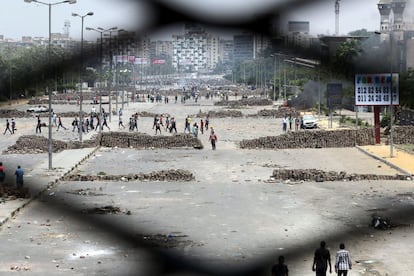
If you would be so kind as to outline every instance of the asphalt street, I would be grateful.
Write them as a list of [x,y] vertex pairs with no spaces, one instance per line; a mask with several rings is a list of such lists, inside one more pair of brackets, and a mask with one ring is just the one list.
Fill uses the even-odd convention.
[[[279,255],[284,255],[292,275],[311,275],[313,252],[322,239],[326,239],[333,258],[340,242],[346,242],[354,263],[353,275],[408,275],[414,268],[411,263],[402,261],[405,257],[413,254],[410,242],[414,236],[410,226],[414,219],[410,214],[414,199],[412,181],[374,181],[308,182],[275,181],[270,178],[273,170],[279,168],[312,168],[330,171],[345,171],[349,173],[398,174],[398,170],[354,148],[280,150],[240,150],[236,143],[242,139],[281,134],[281,119],[245,117],[241,118],[212,118],[211,122],[219,136],[216,152],[210,149],[207,134],[199,135],[205,149],[152,149],[142,150],[111,148],[101,148],[96,151],[66,151],[55,156],[55,171],[46,171],[47,155],[1,155],[8,168],[22,163],[33,183],[40,181],[42,193],[1,227],[0,236],[4,250],[0,252],[0,273],[6,274],[18,270],[30,275],[137,275],[180,274],[165,270],[169,262],[193,268],[185,275],[220,274],[228,269],[248,269],[259,266],[261,275],[270,275],[270,267]],[[59,181],[48,187],[47,182],[59,178],[67,169],[82,175],[144,173],[165,169],[187,169],[195,175],[195,180],[190,182],[92,181]],[[212,105],[212,100],[203,100],[197,103],[173,104],[130,103],[124,110],[124,119],[138,111],[169,114],[177,118],[179,131],[182,131],[185,116],[222,108]],[[398,227],[385,231],[378,231],[369,226],[373,214],[389,215]],[[154,134],[151,118],[142,117],[139,121],[139,132]],[[112,214],[96,214],[88,211],[105,206],[117,207],[119,212]],[[21,119],[22,133],[34,132],[34,119]],[[76,133],[69,130],[54,132],[56,139],[76,139]],[[13,143],[14,136],[5,136],[0,142],[2,150]],[[271,107],[242,108],[243,114],[255,114],[258,110]],[[150,250],[143,250],[141,241],[159,242]],[[110,129],[117,129],[117,118],[113,117]],[[63,113],[69,106],[56,107]]]

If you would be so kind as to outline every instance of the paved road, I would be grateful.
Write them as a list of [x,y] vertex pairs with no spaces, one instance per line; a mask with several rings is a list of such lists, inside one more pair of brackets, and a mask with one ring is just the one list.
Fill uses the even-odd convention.
[[[268,182],[274,168],[314,168],[355,173],[394,174],[398,171],[356,149],[256,150],[238,150],[235,142],[248,138],[281,133],[281,121],[273,119],[225,119],[212,120],[219,137],[218,149],[214,152],[207,146],[202,150],[151,150],[111,149],[67,151],[55,156],[55,171],[46,171],[46,154],[30,158],[26,156],[7,156],[18,162],[25,160],[27,169],[33,177],[33,186],[45,192],[1,227],[0,238],[4,247],[0,254],[0,273],[9,273],[13,270],[27,270],[29,275],[43,275],[51,272],[55,275],[153,275],[161,273],[159,261],[130,243],[130,238],[142,233],[149,239],[158,238],[175,248],[179,260],[198,260],[193,263],[211,269],[218,269],[222,266],[239,268],[245,265],[260,264],[267,276],[270,264],[281,254],[285,254],[292,275],[311,275],[312,254],[321,239],[326,239],[333,254],[340,242],[346,242],[354,260],[354,273],[361,275],[408,275],[413,268],[409,263],[400,261],[413,253],[408,241],[414,237],[409,227],[399,227],[389,232],[381,232],[368,227],[372,213],[392,215],[395,222],[408,225],[413,221],[411,216],[393,215],[393,211],[400,209],[409,210],[413,201],[413,182],[406,181],[312,182]],[[47,189],[47,183],[58,178],[67,170],[73,169],[80,174],[96,174],[103,171],[109,174],[149,172],[168,168],[187,169],[194,173],[195,180],[187,183],[163,182],[97,182],[61,181]],[[173,114],[183,122],[186,115],[217,108],[206,100],[198,105],[136,103],[126,108],[124,119],[137,110]],[[84,214],[88,209],[107,205],[119,207],[121,213],[109,215]],[[140,118],[139,127],[141,132],[152,133],[152,118]],[[56,134],[71,140],[73,133],[69,131]],[[87,160],[75,167],[87,154],[92,154]],[[115,129],[118,123],[114,117],[110,127]],[[257,107],[242,111],[255,114]],[[207,136],[200,136],[204,144],[208,145]]]

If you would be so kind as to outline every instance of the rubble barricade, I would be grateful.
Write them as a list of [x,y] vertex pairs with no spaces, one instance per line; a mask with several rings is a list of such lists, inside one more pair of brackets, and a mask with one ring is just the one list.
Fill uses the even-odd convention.
[[353,147],[356,145],[364,146],[365,145],[375,145],[375,139],[373,131],[371,128],[363,128],[365,129],[353,130],[349,129],[339,130],[324,130],[302,131],[293,131],[277,136],[260,137],[255,139],[243,140],[239,143],[240,148],[245,149],[281,149],[304,148],[320,148],[343,147]]
[[387,175],[365,174],[348,174],[342,171],[340,172],[331,171],[327,172],[322,170],[312,169],[275,169],[272,174],[270,178],[273,180],[279,180],[302,181],[316,182],[331,181],[350,181],[373,180],[409,180],[406,175],[402,175],[398,174],[394,175]]

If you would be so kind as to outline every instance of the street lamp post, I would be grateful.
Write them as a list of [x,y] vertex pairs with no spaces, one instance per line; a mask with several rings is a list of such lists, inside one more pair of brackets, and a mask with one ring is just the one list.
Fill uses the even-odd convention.
[[[87,27],[85,29],[90,31],[94,31],[100,33],[100,55],[99,77],[100,84],[99,91],[99,96],[100,100],[99,107],[99,112],[98,116],[102,116],[102,74],[103,52],[103,33],[113,30],[116,30],[117,28],[118,27],[113,27],[108,29],[104,29],[100,27],[96,28],[97,29],[93,28]],[[99,128],[99,133],[101,130],[101,128]]]
[[391,29],[390,31],[390,124],[389,122],[390,128],[390,143],[389,141],[390,147],[390,155],[391,159],[394,155],[393,152],[393,105],[393,33]]
[[[52,93],[51,89],[48,88],[50,87],[46,87],[48,94],[48,149],[48,169],[52,171],[52,110],[51,106],[52,98]],[[51,10],[52,6],[64,3],[75,4],[77,0],[68,0],[52,3],[48,3],[36,0],[23,0],[27,3],[29,3],[33,2],[48,6],[49,22],[49,28],[48,49],[47,54],[48,52],[48,63],[50,62],[51,48]]]
[[80,100],[79,98],[80,105],[79,120],[80,128],[78,124],[79,132],[79,140],[82,144],[83,123],[83,117],[82,104],[83,100],[82,81],[81,77],[83,66],[83,36],[84,22],[84,18],[87,16],[91,16],[95,13],[91,12],[88,12],[88,13],[84,15],[80,15],[76,13],[72,13],[72,16],[81,18],[81,39],[80,56],[80,60],[79,81],[79,94]]

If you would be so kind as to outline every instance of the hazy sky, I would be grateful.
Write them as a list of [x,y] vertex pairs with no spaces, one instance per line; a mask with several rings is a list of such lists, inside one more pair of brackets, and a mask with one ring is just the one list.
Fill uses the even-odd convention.
[[[131,30],[138,27],[144,27],[151,19],[151,9],[144,3],[148,1],[120,0],[77,0],[76,4],[63,3],[52,7],[52,32],[58,32],[63,33],[65,20],[69,20],[71,26],[69,30],[71,38],[79,39],[81,31],[81,18],[70,16],[74,12],[83,15],[90,11],[94,12],[93,16],[84,17],[84,27],[95,27],[110,28],[116,26],[127,30]],[[19,39],[23,36],[39,36],[48,37],[48,6],[33,2],[28,4],[23,0],[1,0],[0,19],[0,33],[7,38]],[[286,0],[164,0],[165,3],[176,4],[182,9],[189,10],[197,16],[213,18],[230,18],[234,16],[238,18],[252,16],[255,12],[266,11],[277,3],[290,1]],[[342,0],[340,12],[340,33],[344,34],[356,29],[366,28],[371,31],[379,30],[379,13],[377,9],[378,0]],[[311,34],[334,34],[335,28],[334,0],[325,0],[315,1],[307,0],[299,3],[312,3],[306,5],[302,4],[297,6],[291,13],[285,16],[285,20],[301,20],[310,21]],[[99,34],[85,30],[84,35],[85,39],[93,39]],[[49,0],[44,0],[47,4]]]

